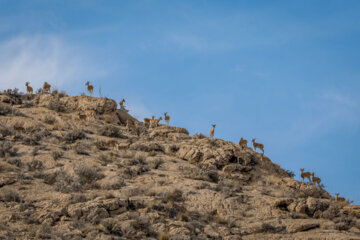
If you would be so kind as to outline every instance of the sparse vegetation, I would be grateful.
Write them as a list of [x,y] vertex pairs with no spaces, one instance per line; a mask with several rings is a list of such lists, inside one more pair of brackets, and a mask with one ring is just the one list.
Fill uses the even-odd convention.
[[11,189],[5,188],[7,189],[2,189],[2,191],[0,193],[0,201],[7,202],[20,202],[20,198],[19,194],[15,191]]
[[9,157],[16,156],[18,151],[18,148],[13,147],[13,143],[9,141],[4,141],[0,142],[0,157]]
[[77,174],[79,178],[79,182],[82,184],[89,184],[93,183],[93,182],[103,178],[104,176],[105,175],[101,174],[99,169],[94,167],[92,167],[85,165],[78,165],[74,170],[76,174]]
[[43,163],[40,161],[36,159],[33,159],[33,160],[27,163],[27,165],[28,171],[32,171],[37,170],[43,168]]
[[74,145],[74,150],[77,154],[82,155],[89,155],[88,149],[89,151],[89,145],[85,143],[78,143]]
[[153,161],[153,165],[152,168],[154,169],[158,169],[164,162],[164,160],[160,158],[158,158]]
[[54,116],[47,114],[45,115],[44,115],[42,120],[44,123],[52,125],[53,124],[57,121],[56,120]]
[[63,156],[63,152],[61,151],[52,151],[51,155],[52,155],[53,160],[55,160],[55,161],[59,159]]
[[107,154],[100,154],[98,158],[101,163],[102,166],[106,166],[108,164],[113,162],[112,157]]
[[[283,169],[266,157],[252,150],[224,140],[209,138],[199,134],[189,137],[181,137],[187,133],[185,129],[162,125],[156,129],[146,129],[141,122],[136,127],[142,131],[139,135],[128,132],[125,127],[117,124],[126,122],[118,109],[116,113],[113,100],[84,97],[60,99],[60,93],[56,91],[41,96],[32,94],[21,95],[10,90],[10,94],[18,94],[21,98],[0,96],[1,104],[11,107],[12,111],[0,116],[0,219],[10,224],[0,224],[0,238],[11,239],[26,237],[34,239],[48,238],[65,239],[103,239],[108,238],[137,239],[222,239],[264,237],[274,238],[294,234],[302,238],[304,233],[316,237],[331,233],[338,239],[356,236],[360,223],[360,211],[357,206],[351,206],[348,200],[339,198],[335,201],[325,190],[293,179],[295,174],[291,171]],[[85,114],[85,109],[91,109],[96,115],[92,121],[83,121],[78,114]],[[43,107],[49,104],[54,110],[67,112],[54,115]],[[15,113],[18,109],[29,117],[18,117]],[[232,171],[228,177],[223,171],[226,167]]]
[[6,115],[11,114],[13,111],[12,107],[4,104],[0,103],[0,116],[3,115],[3,116]]
[[110,137],[117,138],[121,138],[125,139],[128,138],[121,133],[119,128],[111,125],[107,125],[103,127],[98,131],[99,135]]
[[86,137],[83,131],[79,130],[75,130],[67,132],[63,135],[64,142],[65,141],[67,143],[73,143],[78,140],[80,140],[86,138]]

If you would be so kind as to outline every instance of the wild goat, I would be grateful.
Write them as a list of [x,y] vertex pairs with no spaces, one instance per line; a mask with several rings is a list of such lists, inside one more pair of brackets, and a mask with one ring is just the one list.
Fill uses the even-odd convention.
[[120,106],[120,109],[124,109],[124,105],[123,104],[125,103],[125,99],[123,99],[119,102]]
[[338,202],[344,202],[347,200],[343,197],[339,197],[339,193],[335,193],[336,196],[335,201]]
[[247,147],[247,140],[242,138],[242,136],[239,141],[239,143],[240,147],[245,148],[243,147]]
[[147,118],[145,118],[144,117],[143,122],[145,126],[150,126],[151,120],[154,120],[155,116],[151,116],[153,117],[151,119]]
[[264,145],[260,143],[256,143],[255,140],[257,139],[253,138],[255,139],[252,139],[253,147],[254,147],[254,151],[256,151],[256,148],[259,148],[263,153],[264,155]]
[[49,84],[45,81],[43,85],[43,92],[46,93],[50,93],[51,85]]
[[314,176],[314,172],[312,172],[311,177],[312,175],[312,180],[314,187],[316,182],[319,187],[320,185],[321,179],[317,177]]
[[305,177],[306,178],[309,180],[309,184],[311,182],[310,175],[311,177],[311,173],[309,172],[302,172],[305,170],[302,168],[300,169],[301,173],[301,175],[300,173],[302,180],[303,183],[304,181]]
[[25,83],[26,89],[28,94],[33,94],[33,89],[30,85],[29,87],[29,82],[27,82]]
[[159,125],[159,123],[162,119],[161,115],[158,119],[154,119],[154,118],[150,120],[150,124],[151,128],[155,123],[155,127],[158,127]]
[[88,94],[91,96],[92,96],[94,88],[91,84],[90,86],[90,82],[88,80],[85,85],[86,85]]
[[86,120],[87,115],[85,114],[83,114],[79,112],[78,115],[80,120]]
[[168,126],[169,124],[170,118],[169,114],[168,116],[166,111],[164,114],[164,121],[165,121]]
[[210,136],[210,138],[213,138],[214,136],[214,130],[216,126],[216,124],[212,124],[212,127],[209,132]]

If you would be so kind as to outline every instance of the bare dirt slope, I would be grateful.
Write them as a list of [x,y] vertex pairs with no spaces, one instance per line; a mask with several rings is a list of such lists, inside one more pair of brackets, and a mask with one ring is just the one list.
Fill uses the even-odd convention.
[[[126,111],[116,110],[116,103],[109,99],[82,96],[70,97],[60,94],[48,94],[27,96],[11,91],[0,95],[0,239],[293,239],[360,239],[360,207],[337,202],[325,190],[293,180],[287,172],[267,158],[249,148],[242,149],[236,144],[218,139],[210,139],[201,135],[189,136],[186,129],[164,125],[148,128],[131,117]],[[96,111],[96,117],[87,116],[85,120],[79,118],[79,113],[84,114],[87,109]],[[128,130],[125,125],[128,118],[137,123],[135,129]]]

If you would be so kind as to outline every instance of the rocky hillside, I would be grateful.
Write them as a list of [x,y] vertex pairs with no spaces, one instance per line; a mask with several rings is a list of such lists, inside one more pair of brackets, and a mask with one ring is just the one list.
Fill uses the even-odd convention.
[[[211,139],[200,134],[191,136],[185,128],[164,125],[148,128],[133,118],[125,111],[117,109],[117,105],[112,99],[94,98],[84,96],[70,97],[63,94],[22,95],[13,90],[0,94],[0,239],[220,239],[360,239],[360,208],[336,201],[325,190],[293,180],[290,174],[267,158],[249,148],[242,149],[239,145],[219,139]],[[128,129],[125,125],[128,119],[136,123],[136,127]],[[85,115],[91,109],[96,115]]]

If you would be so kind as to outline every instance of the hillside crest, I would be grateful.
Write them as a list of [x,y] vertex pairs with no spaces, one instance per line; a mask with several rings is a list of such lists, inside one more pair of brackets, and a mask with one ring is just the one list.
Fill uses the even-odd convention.
[[293,179],[290,172],[286,171],[266,157],[250,148],[219,139],[206,137],[201,134],[190,135],[186,129],[165,124],[161,121],[159,126],[147,126],[130,115],[126,109],[118,109],[116,101],[109,99],[84,96],[68,96],[62,93],[25,95],[10,90],[0,95],[0,239],[197,239],[360,239],[360,207],[338,202],[325,190]]

